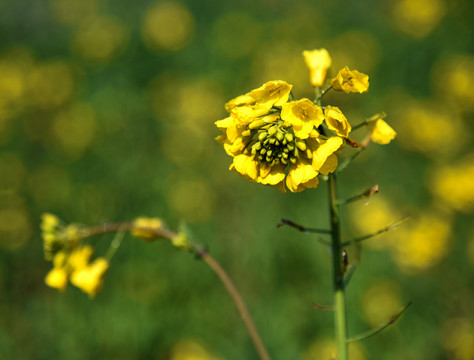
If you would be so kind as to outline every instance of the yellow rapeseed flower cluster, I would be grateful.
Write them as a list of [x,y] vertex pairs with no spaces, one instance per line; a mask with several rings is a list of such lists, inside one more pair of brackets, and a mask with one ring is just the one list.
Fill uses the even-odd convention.
[[[223,133],[216,139],[233,159],[230,169],[235,171],[252,181],[275,187],[285,193],[287,188],[294,193],[309,188],[318,187],[318,173],[326,175],[335,171],[338,164],[338,156],[344,145],[359,146],[349,138],[352,127],[340,109],[334,106],[321,107],[320,97],[312,101],[306,98],[294,101],[291,93],[292,85],[280,80],[266,82],[260,87],[230,101],[224,106],[229,113],[228,117],[215,123]],[[317,94],[322,93],[320,88],[325,82],[327,72],[331,65],[331,59],[326,49],[302,52],[310,73],[310,81],[317,89]],[[367,75],[345,67],[331,80],[329,89],[350,93],[354,92],[361,93],[368,91],[369,84]],[[387,143],[396,135],[390,127],[391,132],[387,130],[388,125],[380,119],[375,119],[369,130],[373,133],[374,142]]]
[[79,227],[75,225],[70,225],[66,226],[62,225],[58,217],[52,214],[47,213],[42,215],[42,221],[41,225],[44,248],[45,258],[53,262],[53,267],[46,276],[45,281],[47,285],[60,291],[65,291],[68,281],[86,293],[93,299],[102,288],[104,278],[109,266],[109,261],[102,257],[99,257],[92,261],[93,248],[89,245],[85,245],[81,243],[82,236]]

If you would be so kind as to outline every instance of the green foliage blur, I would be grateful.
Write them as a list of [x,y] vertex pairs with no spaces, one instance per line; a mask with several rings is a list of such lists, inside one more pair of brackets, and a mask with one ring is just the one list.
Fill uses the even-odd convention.
[[[221,263],[236,282],[274,359],[330,359],[333,333],[333,313],[314,309],[312,303],[331,304],[330,253],[315,237],[287,227],[275,228],[282,217],[307,227],[328,227],[327,188],[323,180],[318,189],[288,195],[246,180],[227,169],[231,160],[214,138],[220,133],[213,122],[226,116],[225,102],[270,80],[284,80],[294,85],[295,97],[313,97],[301,51],[324,47],[332,54],[334,72],[346,65],[370,75],[370,92],[362,95],[328,94],[327,101],[340,107],[353,125],[383,110],[399,136],[388,146],[371,145],[339,178],[341,197],[350,197],[377,183],[381,192],[368,202],[360,201],[344,207],[344,240],[373,232],[409,214],[412,218],[400,228],[348,249],[350,262],[358,268],[348,288],[349,333],[354,335],[382,323],[410,300],[414,305],[389,330],[351,347],[351,359],[442,359],[469,360],[474,358],[473,286],[474,272],[474,150],[472,146],[474,100],[473,5],[469,0],[315,1],[214,1],[2,0],[0,8],[0,359],[256,359],[256,354],[227,293],[205,264],[163,242],[148,244],[127,236],[113,259],[103,290],[93,301],[71,285],[64,294],[47,287],[43,280],[50,267],[43,257],[39,226],[41,213],[50,211],[66,221],[90,225],[129,220],[141,215],[162,217],[174,230],[182,220]],[[104,236],[94,241],[98,255],[105,252],[113,237]]]

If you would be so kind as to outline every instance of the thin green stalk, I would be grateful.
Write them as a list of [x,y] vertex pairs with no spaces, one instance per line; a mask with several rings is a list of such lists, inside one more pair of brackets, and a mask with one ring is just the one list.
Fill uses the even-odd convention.
[[347,330],[346,307],[345,302],[344,279],[342,265],[342,250],[339,207],[337,197],[337,192],[336,175],[332,172],[329,176],[328,184],[330,209],[331,228],[332,240],[333,270],[334,297],[335,301],[335,330],[336,344],[338,356],[338,360],[348,360]]

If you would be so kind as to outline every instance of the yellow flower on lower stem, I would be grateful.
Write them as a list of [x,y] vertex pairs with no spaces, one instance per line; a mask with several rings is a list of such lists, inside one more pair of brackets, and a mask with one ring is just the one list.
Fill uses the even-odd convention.
[[367,127],[371,133],[371,140],[376,143],[384,145],[384,144],[388,144],[395,138],[397,134],[383,119],[385,114],[378,114],[368,120]]
[[66,288],[68,283],[68,274],[67,270],[63,267],[55,267],[49,271],[45,278],[45,283],[50,287],[58,289],[60,291],[65,291]]
[[331,82],[333,89],[347,93],[356,92],[360,93],[367,92],[369,87],[368,75],[361,73],[356,70],[350,70],[347,66],[341,69],[337,75]]
[[325,80],[328,69],[331,67],[332,60],[327,50],[325,49],[317,49],[310,51],[303,51],[303,56],[306,64],[310,71],[310,81],[313,86],[318,87],[322,86]]
[[339,108],[332,106],[327,106],[324,112],[326,123],[329,129],[335,132],[338,135],[347,138],[351,130],[351,126],[344,115]]
[[83,268],[75,271],[71,275],[71,283],[86,293],[92,298],[96,296],[98,292],[102,289],[103,285],[104,278],[109,266],[108,261],[104,258],[97,258],[94,262]]
[[157,235],[153,230],[159,230],[165,227],[165,223],[162,219],[155,217],[156,218],[142,217],[138,217],[133,221],[132,225],[131,234],[134,236],[139,237],[146,240],[150,240],[157,237]]
[[72,251],[67,259],[68,266],[73,270],[79,270],[83,268],[87,267],[91,257],[94,251],[92,245],[85,245],[77,248]]

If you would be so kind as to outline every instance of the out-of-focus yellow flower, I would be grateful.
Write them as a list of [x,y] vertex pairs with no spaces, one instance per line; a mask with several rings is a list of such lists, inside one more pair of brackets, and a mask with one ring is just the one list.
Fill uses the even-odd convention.
[[365,322],[373,327],[380,325],[389,319],[398,309],[402,303],[400,292],[401,294],[400,286],[394,282],[386,280],[378,280],[373,283],[363,294],[361,299],[362,315]]
[[[321,338],[320,337],[309,344],[302,357],[302,360],[317,360],[336,359],[336,344],[333,339]],[[363,345],[359,342],[353,342],[348,345],[348,349],[349,355],[351,360],[363,360],[367,359],[366,351]]]
[[125,46],[128,34],[126,28],[118,19],[111,17],[91,17],[82,22],[77,31],[73,40],[73,47],[82,57],[88,60],[101,63],[109,61],[116,56]]
[[394,260],[401,269],[409,273],[419,271],[434,266],[448,253],[448,249],[451,232],[451,219],[448,214],[436,213],[431,212],[422,214],[417,218],[398,229],[396,233],[397,241],[392,242]]
[[57,268],[55,267],[49,271],[45,278],[45,283],[50,287],[57,289],[62,292],[67,288],[68,280],[68,274],[65,268]]
[[[293,193],[318,186],[317,174],[335,171],[337,164],[336,152],[343,146],[344,142],[339,136],[328,138],[320,136],[316,129],[323,121],[321,108],[306,99],[287,102],[291,86],[283,81],[271,81],[258,88],[227,103],[225,108],[232,114],[227,118],[216,122],[217,127],[224,133],[217,138],[229,155],[233,157],[233,164],[229,167],[252,181],[275,187],[285,193],[285,176],[287,186]],[[347,136],[350,130],[350,126],[341,113],[337,111],[337,119],[325,117],[329,127],[334,128],[337,134]]]
[[72,25],[76,25],[85,19],[92,16],[96,15],[98,11],[99,7],[99,0],[83,0],[79,1],[75,0],[51,0],[49,1],[52,14],[54,19],[60,23],[65,24]]
[[94,110],[90,105],[85,103],[75,102],[60,111],[53,120],[52,129],[54,137],[61,150],[74,159],[82,157],[87,148],[91,146],[96,136],[98,126]]
[[444,58],[435,63],[431,71],[431,77],[433,86],[438,96],[452,105],[456,109],[463,111],[472,111],[474,108],[474,93],[472,90],[472,85],[474,82],[474,56],[469,54],[458,54]]
[[73,71],[70,65],[64,62],[58,61],[52,61],[40,64],[34,68],[27,76],[28,100],[34,104],[42,108],[48,109],[57,107],[63,104],[70,99],[73,93],[75,84],[75,80]]
[[76,271],[87,267],[90,261],[90,259],[94,251],[91,245],[84,245],[73,250],[70,254],[67,260],[67,264],[71,269]]
[[59,218],[55,215],[50,213],[43,213],[41,217],[41,223],[40,227],[42,231],[47,232],[54,232],[60,223],[60,222]]
[[394,108],[391,112],[399,134],[399,140],[402,145],[407,148],[421,153],[429,157],[433,157],[438,161],[444,158],[448,158],[462,147],[466,143],[468,131],[456,109],[444,106],[438,103],[418,101],[402,98],[396,101]]
[[395,138],[397,134],[383,119],[386,114],[382,113],[381,114],[377,114],[368,120],[367,127],[371,134],[371,140],[376,143],[381,144],[387,144],[391,142]]
[[307,51],[303,51],[303,56],[306,64],[310,71],[310,81],[313,86],[318,87],[322,86],[325,80],[328,69],[331,67],[332,60],[327,50],[325,49],[317,49],[315,50]]
[[[365,205],[362,205],[350,207],[350,213],[351,223],[357,231],[357,236],[362,236],[374,233],[388,226],[401,217],[401,216],[391,204],[388,200],[384,198],[383,194],[378,194],[377,196],[371,197],[369,202]],[[376,237],[364,241],[364,246],[376,249],[385,249],[389,247],[392,242],[398,238],[398,230],[382,234]]]
[[360,93],[367,92],[369,87],[368,75],[361,73],[356,70],[350,70],[347,66],[340,70],[335,78],[331,80],[331,84],[334,89],[339,91],[343,91],[346,93],[356,92]]
[[105,275],[109,267],[108,261],[104,258],[99,257],[93,262],[87,266],[74,271],[73,272],[70,279],[71,283],[89,295],[90,299],[91,298],[95,297],[102,288]]
[[451,356],[448,358],[455,360],[469,360],[474,358],[474,327],[471,318],[459,318],[454,318],[450,319],[443,325],[440,336],[440,341],[442,346]]
[[186,340],[182,340],[175,344],[172,349],[171,352],[170,360],[217,360],[219,359],[207,351],[204,346],[195,340],[188,339]]
[[139,237],[146,240],[150,240],[156,238],[157,238],[157,234],[153,231],[159,230],[165,227],[165,223],[162,219],[157,217],[153,218],[145,217],[138,217],[133,221],[132,225],[131,234],[134,236]]
[[456,210],[466,212],[470,212],[474,211],[474,154],[470,155],[456,164],[452,164],[439,167],[434,171],[429,181],[429,186],[434,195],[450,207]]
[[393,17],[396,27],[401,33],[419,39],[423,38],[430,34],[440,23],[446,12],[444,0],[398,0],[394,2],[393,13]]
[[186,232],[187,231],[182,230],[176,236],[171,239],[173,246],[186,251],[191,249],[192,245]]
[[146,44],[153,49],[162,50],[170,50],[175,51],[184,47],[189,41],[193,32],[194,22],[193,16],[187,8],[182,3],[171,1],[166,1],[153,5],[146,13],[142,26],[142,35]]
[[327,106],[324,112],[326,123],[329,129],[334,131],[336,134],[345,138],[348,137],[351,130],[351,126],[344,115],[339,108],[332,106]]

